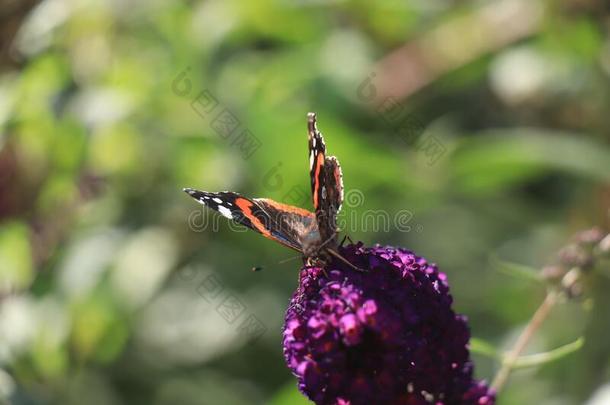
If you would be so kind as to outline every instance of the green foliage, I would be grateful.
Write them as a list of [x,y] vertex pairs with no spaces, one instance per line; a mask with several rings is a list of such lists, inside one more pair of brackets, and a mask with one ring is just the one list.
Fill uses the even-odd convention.
[[493,254],[490,259],[492,266],[496,267],[500,272],[525,280],[531,281],[542,282],[543,280],[540,274],[539,270],[526,266],[516,263],[509,262],[500,260]]
[[538,367],[561,359],[568,355],[576,352],[581,349],[585,342],[583,336],[572,342],[547,352],[534,354],[520,357],[514,365],[514,369],[533,367]]
[[292,383],[286,385],[286,386],[277,392],[277,393],[270,403],[270,405],[281,405],[285,404],[300,405],[309,405],[313,403],[307,399],[297,390],[296,384]]
[[0,262],[3,266],[0,270],[0,284],[3,289],[11,290],[16,289],[18,290],[27,288],[34,279],[31,246],[29,240],[30,237],[27,225],[21,222],[9,222],[4,224],[0,225]]
[[[575,341],[546,352],[519,356],[511,369],[517,369],[534,367],[538,367],[563,359],[564,357],[576,352],[582,348],[585,342],[584,337],[580,337]],[[501,353],[490,343],[478,338],[471,338],[470,345],[471,353],[479,354],[499,361],[501,364],[506,359],[506,354]]]

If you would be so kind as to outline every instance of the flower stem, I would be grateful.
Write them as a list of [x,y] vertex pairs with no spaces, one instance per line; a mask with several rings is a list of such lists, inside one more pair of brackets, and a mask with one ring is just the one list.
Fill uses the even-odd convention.
[[[597,261],[607,256],[610,252],[610,234],[605,235],[597,227],[578,233],[576,237],[576,246],[570,245],[562,249],[563,265],[567,267],[567,265],[574,266],[564,273],[559,288],[550,288],[545,298],[519,336],[513,347],[503,359],[502,364],[494,378],[491,386],[497,393],[504,387],[510,374],[522,353],[533,336],[538,330],[558,301],[560,296],[571,298],[580,295],[581,287],[580,282],[585,270],[592,268]],[[578,249],[585,255],[585,260],[579,260]],[[574,261],[579,262],[578,266],[574,265]],[[576,247],[577,252],[573,251]]]
[[518,338],[514,346],[506,356],[499,371],[497,373],[492,383],[492,387],[497,393],[501,390],[505,384],[517,360],[533,336],[548,316],[551,310],[557,302],[558,294],[556,291],[550,290],[542,303],[533,315],[527,325]]

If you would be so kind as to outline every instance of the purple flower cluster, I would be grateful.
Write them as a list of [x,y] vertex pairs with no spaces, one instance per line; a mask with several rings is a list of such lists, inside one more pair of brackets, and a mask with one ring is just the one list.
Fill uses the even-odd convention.
[[287,311],[283,337],[285,358],[289,367],[298,379],[299,389],[318,405],[400,404],[419,405],[463,404],[492,405],[496,401],[493,392],[483,383],[473,380],[473,369],[468,350],[469,332],[465,317],[455,314],[451,308],[452,301],[445,275],[434,265],[406,250],[379,246],[366,248],[360,243],[340,248],[340,253],[351,263],[369,271],[358,272],[340,261],[335,261],[324,268],[316,267],[304,267],[301,272],[299,286]]

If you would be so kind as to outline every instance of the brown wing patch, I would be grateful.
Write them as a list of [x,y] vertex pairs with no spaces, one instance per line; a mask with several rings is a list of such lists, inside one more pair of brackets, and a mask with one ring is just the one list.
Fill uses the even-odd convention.
[[273,220],[271,228],[271,237],[284,244],[292,247],[297,250],[302,251],[303,244],[304,240],[315,240],[319,239],[318,225],[315,214],[305,209],[284,204],[268,199],[253,199],[259,209],[264,211],[265,215]]

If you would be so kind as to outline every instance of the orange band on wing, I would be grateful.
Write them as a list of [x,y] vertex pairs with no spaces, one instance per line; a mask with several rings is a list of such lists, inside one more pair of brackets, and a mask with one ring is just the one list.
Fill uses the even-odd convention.
[[244,198],[239,198],[235,200],[235,204],[241,209],[244,214],[250,221],[254,227],[266,237],[270,236],[270,232],[258,218],[253,215],[251,208],[253,204],[252,202]]
[[318,199],[319,177],[319,173],[324,163],[325,158],[323,153],[319,153],[317,158],[316,169],[314,175],[314,187],[313,198],[314,206],[317,210],[318,204]]
[[302,208],[280,203],[269,199],[260,199],[260,201],[264,201],[267,204],[277,209],[282,212],[286,212],[293,213],[303,216],[307,217],[309,216],[313,217],[313,213],[307,210]]

